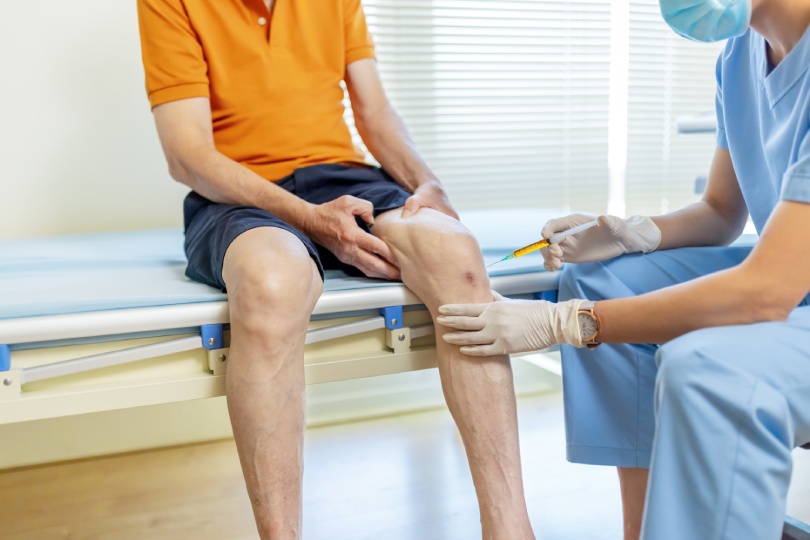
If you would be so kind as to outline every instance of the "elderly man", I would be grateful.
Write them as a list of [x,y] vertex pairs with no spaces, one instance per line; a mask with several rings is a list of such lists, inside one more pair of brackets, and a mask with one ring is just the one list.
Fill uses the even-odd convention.
[[[210,0],[138,0],[147,91],[171,177],[193,189],[184,204],[188,276],[229,292],[231,348],[227,377],[228,405],[242,467],[261,538],[300,538],[301,529],[302,452],[305,404],[303,352],[308,319],[322,290],[323,269],[338,268],[376,278],[400,279],[424,301],[433,316],[444,302],[482,302],[493,298],[478,245],[458,219],[438,180],[418,154],[403,123],[386,98],[375,63],[373,47],[359,0]],[[478,498],[484,538],[533,538],[522,487],[514,393],[507,355],[471,360],[440,339],[444,329],[437,327],[438,357],[444,393],[464,441]],[[369,167],[354,146],[344,119],[342,80],[347,84],[358,131],[382,168]]]

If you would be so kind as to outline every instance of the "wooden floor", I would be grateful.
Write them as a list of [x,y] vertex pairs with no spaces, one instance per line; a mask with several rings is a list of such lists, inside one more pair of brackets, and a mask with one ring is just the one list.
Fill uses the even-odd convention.
[[[7,540],[39,539],[109,540],[218,540],[257,539],[232,440],[187,447],[0,473],[0,538]],[[448,413],[443,410],[313,429],[307,431],[305,486],[305,538],[309,540],[383,539],[388,540],[480,539],[475,498],[460,441]],[[577,465],[565,462],[561,397],[556,394],[520,400],[521,437],[528,502],[536,533],[546,540],[619,539],[621,524],[614,469]],[[798,452],[788,512],[799,518],[810,521],[810,452]]]

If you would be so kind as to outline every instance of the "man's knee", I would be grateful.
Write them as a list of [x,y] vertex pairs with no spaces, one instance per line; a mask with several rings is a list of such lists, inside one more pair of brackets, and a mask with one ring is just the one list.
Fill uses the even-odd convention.
[[[400,217],[399,210],[392,211],[379,217],[380,224],[376,225],[373,232],[392,246],[395,250],[405,254],[410,262],[418,261],[419,264],[442,266],[458,262],[462,263],[473,260],[480,261],[482,258],[479,244],[471,232],[460,222],[435,210],[423,208],[416,214],[404,219]],[[479,276],[471,275],[464,277],[468,281],[475,281]]]
[[322,291],[323,285],[316,267],[305,246],[293,237],[293,242],[283,242],[270,246],[262,246],[262,242],[253,241],[251,245],[242,245],[228,251],[223,276],[227,286],[231,319],[250,327],[266,328],[269,318],[284,320],[292,324],[305,323]]

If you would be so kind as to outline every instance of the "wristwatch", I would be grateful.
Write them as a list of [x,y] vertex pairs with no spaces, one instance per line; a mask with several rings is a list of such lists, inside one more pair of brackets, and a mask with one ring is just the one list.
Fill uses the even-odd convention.
[[580,331],[580,335],[583,345],[590,349],[597,347],[600,343],[596,341],[600,330],[600,325],[599,320],[593,309],[595,304],[594,302],[584,302],[579,308],[577,314]]

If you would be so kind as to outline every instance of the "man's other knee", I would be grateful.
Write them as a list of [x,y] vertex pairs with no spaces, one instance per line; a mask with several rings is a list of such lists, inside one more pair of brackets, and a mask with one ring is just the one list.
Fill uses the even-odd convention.
[[[237,244],[248,232],[236,239],[226,255],[223,276],[227,286],[231,319],[250,328],[257,329],[266,328],[269,320],[284,320],[292,324],[306,323],[322,291],[323,285],[316,267],[305,246],[293,235],[282,230],[281,241],[271,242],[278,239],[279,235],[257,235]],[[286,233],[290,238],[282,237]]]
[[[473,260],[480,262],[482,258],[479,244],[471,232],[460,222],[440,212],[427,208],[421,208],[418,213],[404,219],[400,217],[400,210],[395,210],[380,216],[378,225],[375,225],[373,232],[392,246],[395,250],[406,254],[409,259],[415,259],[424,264],[446,265],[457,261],[461,262]],[[469,282],[477,277],[472,275],[465,278]]]
[[380,216],[373,232],[389,244],[398,258],[404,282],[427,301],[437,295],[443,298],[448,295],[472,301],[491,301],[491,290],[479,244],[471,232],[457,220],[429,208],[421,208],[419,212],[405,219],[401,218],[398,210]]

